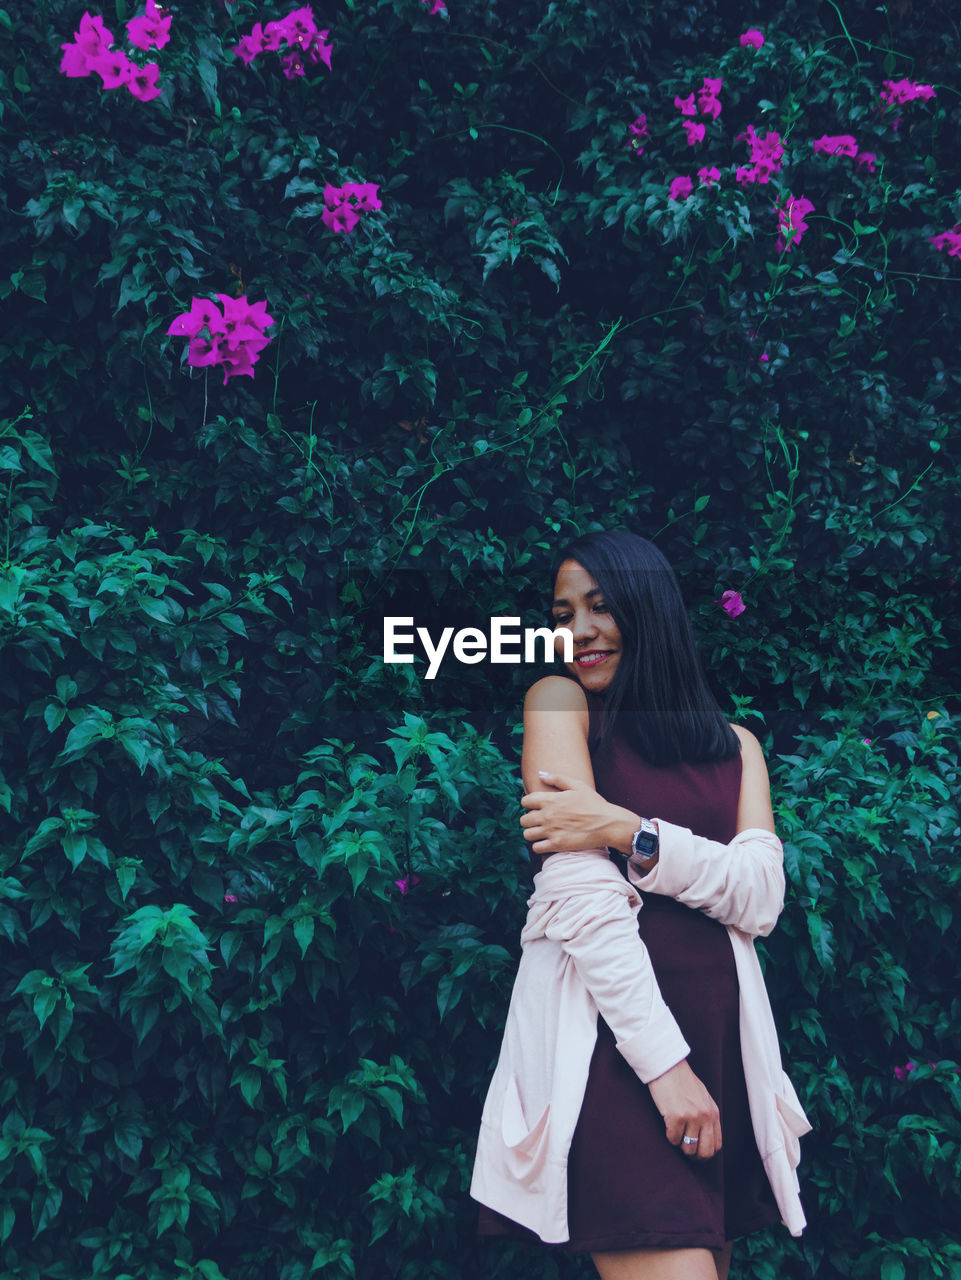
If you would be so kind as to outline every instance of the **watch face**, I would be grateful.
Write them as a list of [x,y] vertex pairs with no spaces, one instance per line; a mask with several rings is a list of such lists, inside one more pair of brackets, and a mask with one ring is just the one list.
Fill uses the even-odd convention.
[[657,850],[658,846],[658,838],[656,834],[650,833],[640,829],[634,836],[632,843],[632,849],[634,853],[643,858],[647,858],[652,857]]

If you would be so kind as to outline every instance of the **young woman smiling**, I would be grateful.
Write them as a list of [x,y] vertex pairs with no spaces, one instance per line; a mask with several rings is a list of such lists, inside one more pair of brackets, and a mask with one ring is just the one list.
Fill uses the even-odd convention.
[[501,1053],[485,1106],[471,1193],[481,1204],[479,1231],[590,1253],[602,1280],[726,1280],[733,1239],[782,1221],[797,1235],[805,1226],[797,1187],[798,1137],[811,1128],[781,1067],[774,1025],[752,939],[771,931],[783,904],[782,848],[775,833],[766,763],[754,734],[725,720],[703,676],[692,631],[673,572],[654,545],[628,532],[587,535],[566,547],[555,565],[552,617],[575,637],[570,677],[550,676],[531,687],[524,705],[522,828],[538,869]]

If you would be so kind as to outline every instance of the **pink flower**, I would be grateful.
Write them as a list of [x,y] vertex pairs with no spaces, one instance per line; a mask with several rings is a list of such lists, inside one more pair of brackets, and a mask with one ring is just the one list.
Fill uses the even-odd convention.
[[815,154],[821,153],[831,155],[837,155],[853,157],[858,156],[858,146],[855,138],[851,135],[838,135],[834,136],[824,135],[812,143]]
[[765,42],[765,38],[761,31],[754,29],[749,29],[742,34],[739,38],[739,42],[742,47],[760,48]]
[[223,896],[223,901],[231,903],[235,903],[239,901],[237,895],[230,893],[225,893]]
[[[265,51],[267,47],[261,23],[254,24],[250,33],[242,38],[232,51],[235,55],[240,57],[247,66],[256,56]],[[279,41],[276,47],[279,48]]]
[[698,170],[697,175],[700,181],[701,185],[710,187],[720,180],[721,174],[719,170],[714,166],[704,166]]
[[674,105],[684,116],[692,116],[696,115],[695,96],[693,92],[686,98],[674,97]]
[[292,11],[283,18],[266,24],[255,23],[248,35],[243,37],[233,49],[234,54],[242,59],[246,65],[262,53],[279,51],[285,44],[288,50],[281,63],[283,73],[289,80],[305,74],[305,58],[314,64],[322,61],[330,69],[332,45],[324,42],[330,31],[317,29],[312,9],[307,5]]
[[887,105],[901,104],[918,99],[928,101],[936,96],[933,86],[921,84],[905,79],[884,81],[884,88],[880,93],[880,100]]
[[305,70],[301,55],[298,51],[294,51],[284,56],[281,61],[281,68],[286,78],[292,79],[296,76],[305,76]]
[[377,195],[378,185],[369,183],[346,183],[341,187],[335,187],[327,183],[324,190],[324,198],[325,208],[320,218],[325,225],[338,232],[350,232],[360,219],[358,211],[372,211],[382,208],[382,204]]
[[92,57],[110,48],[114,42],[112,33],[104,25],[102,17],[85,12],[81,20],[79,29],[75,35],[76,43],[88,57]]
[[246,375],[253,376],[253,367],[260,353],[270,341],[263,332],[275,321],[266,313],[266,302],[249,304],[246,297],[234,298],[224,294],[218,294],[223,310],[210,299],[193,298],[190,312],[183,313],[172,322],[167,331],[169,335],[189,337],[187,363],[193,367],[206,367],[218,364],[225,369],[224,386],[231,376]]
[[113,89],[127,83],[135,66],[124,52],[120,50],[102,52],[89,60],[88,64],[91,70],[101,76],[105,89]]
[[947,250],[948,256],[961,257],[961,224],[956,224],[953,228],[931,237],[929,242],[940,251]]
[[702,115],[707,115],[716,120],[721,113],[722,107],[718,97],[723,81],[719,78],[704,77],[702,88],[697,91],[699,109]]
[[815,207],[812,202],[803,197],[788,197],[784,205],[778,209],[780,234],[777,243],[778,250],[782,252],[786,249],[793,249],[808,228],[807,224],[804,220],[805,215],[813,211]]
[[126,25],[129,41],[137,48],[146,51],[154,47],[161,49],[169,42],[170,34],[171,17],[163,13],[156,4],[156,0],[146,0],[146,10],[144,15],[129,20]]
[[313,12],[309,5],[292,11],[278,22],[268,24],[267,31],[272,33],[272,29],[279,31],[282,37],[288,44],[304,46],[312,42],[314,37],[318,34]]
[[354,209],[344,204],[333,206],[326,206],[321,215],[321,219],[324,225],[339,233],[350,233],[360,220],[359,216]]
[[[104,25],[102,17],[85,12],[82,17],[73,42],[62,44],[63,56],[59,70],[69,77],[74,78],[91,75],[100,68],[96,65],[102,57],[119,57],[125,59],[125,54],[111,55],[109,51],[113,43],[112,33]],[[122,82],[122,78],[114,84],[106,87],[113,87]]]
[[433,3],[429,14],[433,15],[443,10],[446,10],[446,5],[443,0],[430,0],[421,0],[422,3],[427,4]]
[[312,63],[323,62],[331,70],[332,44],[324,42],[329,33],[328,29],[324,29],[316,33],[313,40],[304,50],[304,54]]
[[784,151],[780,135],[772,130],[762,136],[757,133],[753,125],[749,125],[746,133],[736,137],[735,142],[745,137],[749,143],[752,165],[739,167],[736,172],[736,180],[741,183],[767,183],[773,174],[781,170]]
[[421,882],[420,877],[413,875],[394,882],[395,886],[399,889],[402,896],[404,896],[415,886]]
[[382,204],[377,195],[378,184],[364,183],[360,184],[347,182],[342,188],[348,202],[360,209],[374,211],[382,208]]
[[740,593],[730,589],[723,592],[720,598],[714,602],[720,604],[729,617],[733,618],[738,616],[745,611],[746,607]]
[[167,335],[194,337],[206,326],[210,331],[223,325],[223,316],[220,310],[212,300],[193,297],[190,311],[179,315],[168,328]]
[[686,200],[692,194],[693,184],[690,177],[682,176],[677,176],[672,180],[669,190],[669,200]]
[[688,145],[693,146],[704,139],[706,127],[703,123],[685,120],[683,126],[687,133],[687,139]]
[[87,77],[91,74],[88,56],[76,42],[68,42],[60,46],[63,52],[60,68],[60,72],[71,78]]
[[857,157],[856,166],[856,170],[866,169],[873,174],[876,170],[876,164],[877,158],[875,154],[870,152],[860,152]]
[[895,1067],[893,1073],[896,1079],[900,1081],[906,1080],[910,1074],[917,1068],[916,1062],[908,1062],[902,1067]]
[[633,136],[628,139],[628,146],[639,155],[643,153],[644,148],[642,141],[649,137],[646,114],[642,113],[636,117],[633,123],[628,126],[629,132]]
[[130,73],[127,82],[127,86],[132,95],[142,101],[148,101],[160,96],[162,91],[158,84],[160,68],[157,64],[148,64],[142,67],[131,63]]

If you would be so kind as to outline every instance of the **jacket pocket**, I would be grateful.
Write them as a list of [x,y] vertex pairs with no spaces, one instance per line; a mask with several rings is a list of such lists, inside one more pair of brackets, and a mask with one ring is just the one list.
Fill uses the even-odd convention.
[[800,1137],[811,1131],[812,1127],[802,1108],[789,1078],[783,1074],[781,1090],[775,1095],[779,1126],[784,1142],[784,1147],[793,1166],[797,1167],[800,1161]]
[[501,1134],[506,1150],[507,1159],[515,1176],[522,1181],[530,1181],[536,1178],[543,1169],[546,1162],[548,1146],[549,1122],[551,1107],[549,1101],[535,1122],[531,1126],[526,1117],[516,1078],[511,1075],[505,1093],[501,1125]]

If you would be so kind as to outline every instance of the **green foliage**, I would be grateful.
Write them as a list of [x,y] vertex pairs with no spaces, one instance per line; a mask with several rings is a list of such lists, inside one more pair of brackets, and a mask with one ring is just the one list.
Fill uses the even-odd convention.
[[[763,1234],[737,1246],[736,1275],[909,1280],[960,1276],[961,1092],[953,937],[959,917],[958,566],[957,259],[930,242],[959,221],[957,32],[937,6],[784,3],[754,51],[718,4],[520,4],[502,12],[464,0],[435,15],[416,0],[314,9],[333,46],[332,64],[288,81],[274,53],[245,65],[230,52],[244,33],[287,10],[246,0],[174,8],[155,101],[57,70],[84,9],[74,0],[0,9],[2,383],[0,387],[0,822],[1,993],[0,1232],[6,1274],[23,1279],[277,1280],[588,1275],[584,1260],[476,1243],[467,1191],[476,1129],[509,998],[528,875],[518,820],[517,719],[528,668],[389,666],[382,661],[382,616],[479,626],[498,613],[540,624],[551,553],[574,532],[622,523],[658,541],[677,568],[718,697],[765,745],[792,892],[780,926],[763,947],[786,1062],[817,1128],[802,1144],[806,1235]],[[217,293],[264,301],[275,322],[251,379],[190,366],[170,321]],[[382,203],[345,236],[323,225],[325,186],[375,182]],[[748,126],[782,136],[785,164],[767,185],[737,182]],[[720,76],[722,113],[690,148],[672,102]],[[777,211],[789,194],[815,204],[802,238],[779,250]],[[853,134],[876,168],[812,151],[821,135]],[[886,79],[932,83],[937,96],[882,110]],[[119,0],[102,13],[118,40],[134,8]],[[746,612],[732,619],[717,606],[722,590],[741,592]],[[672,178],[695,178],[689,200],[668,199]],[[628,128],[643,111],[649,130],[641,152]]]

